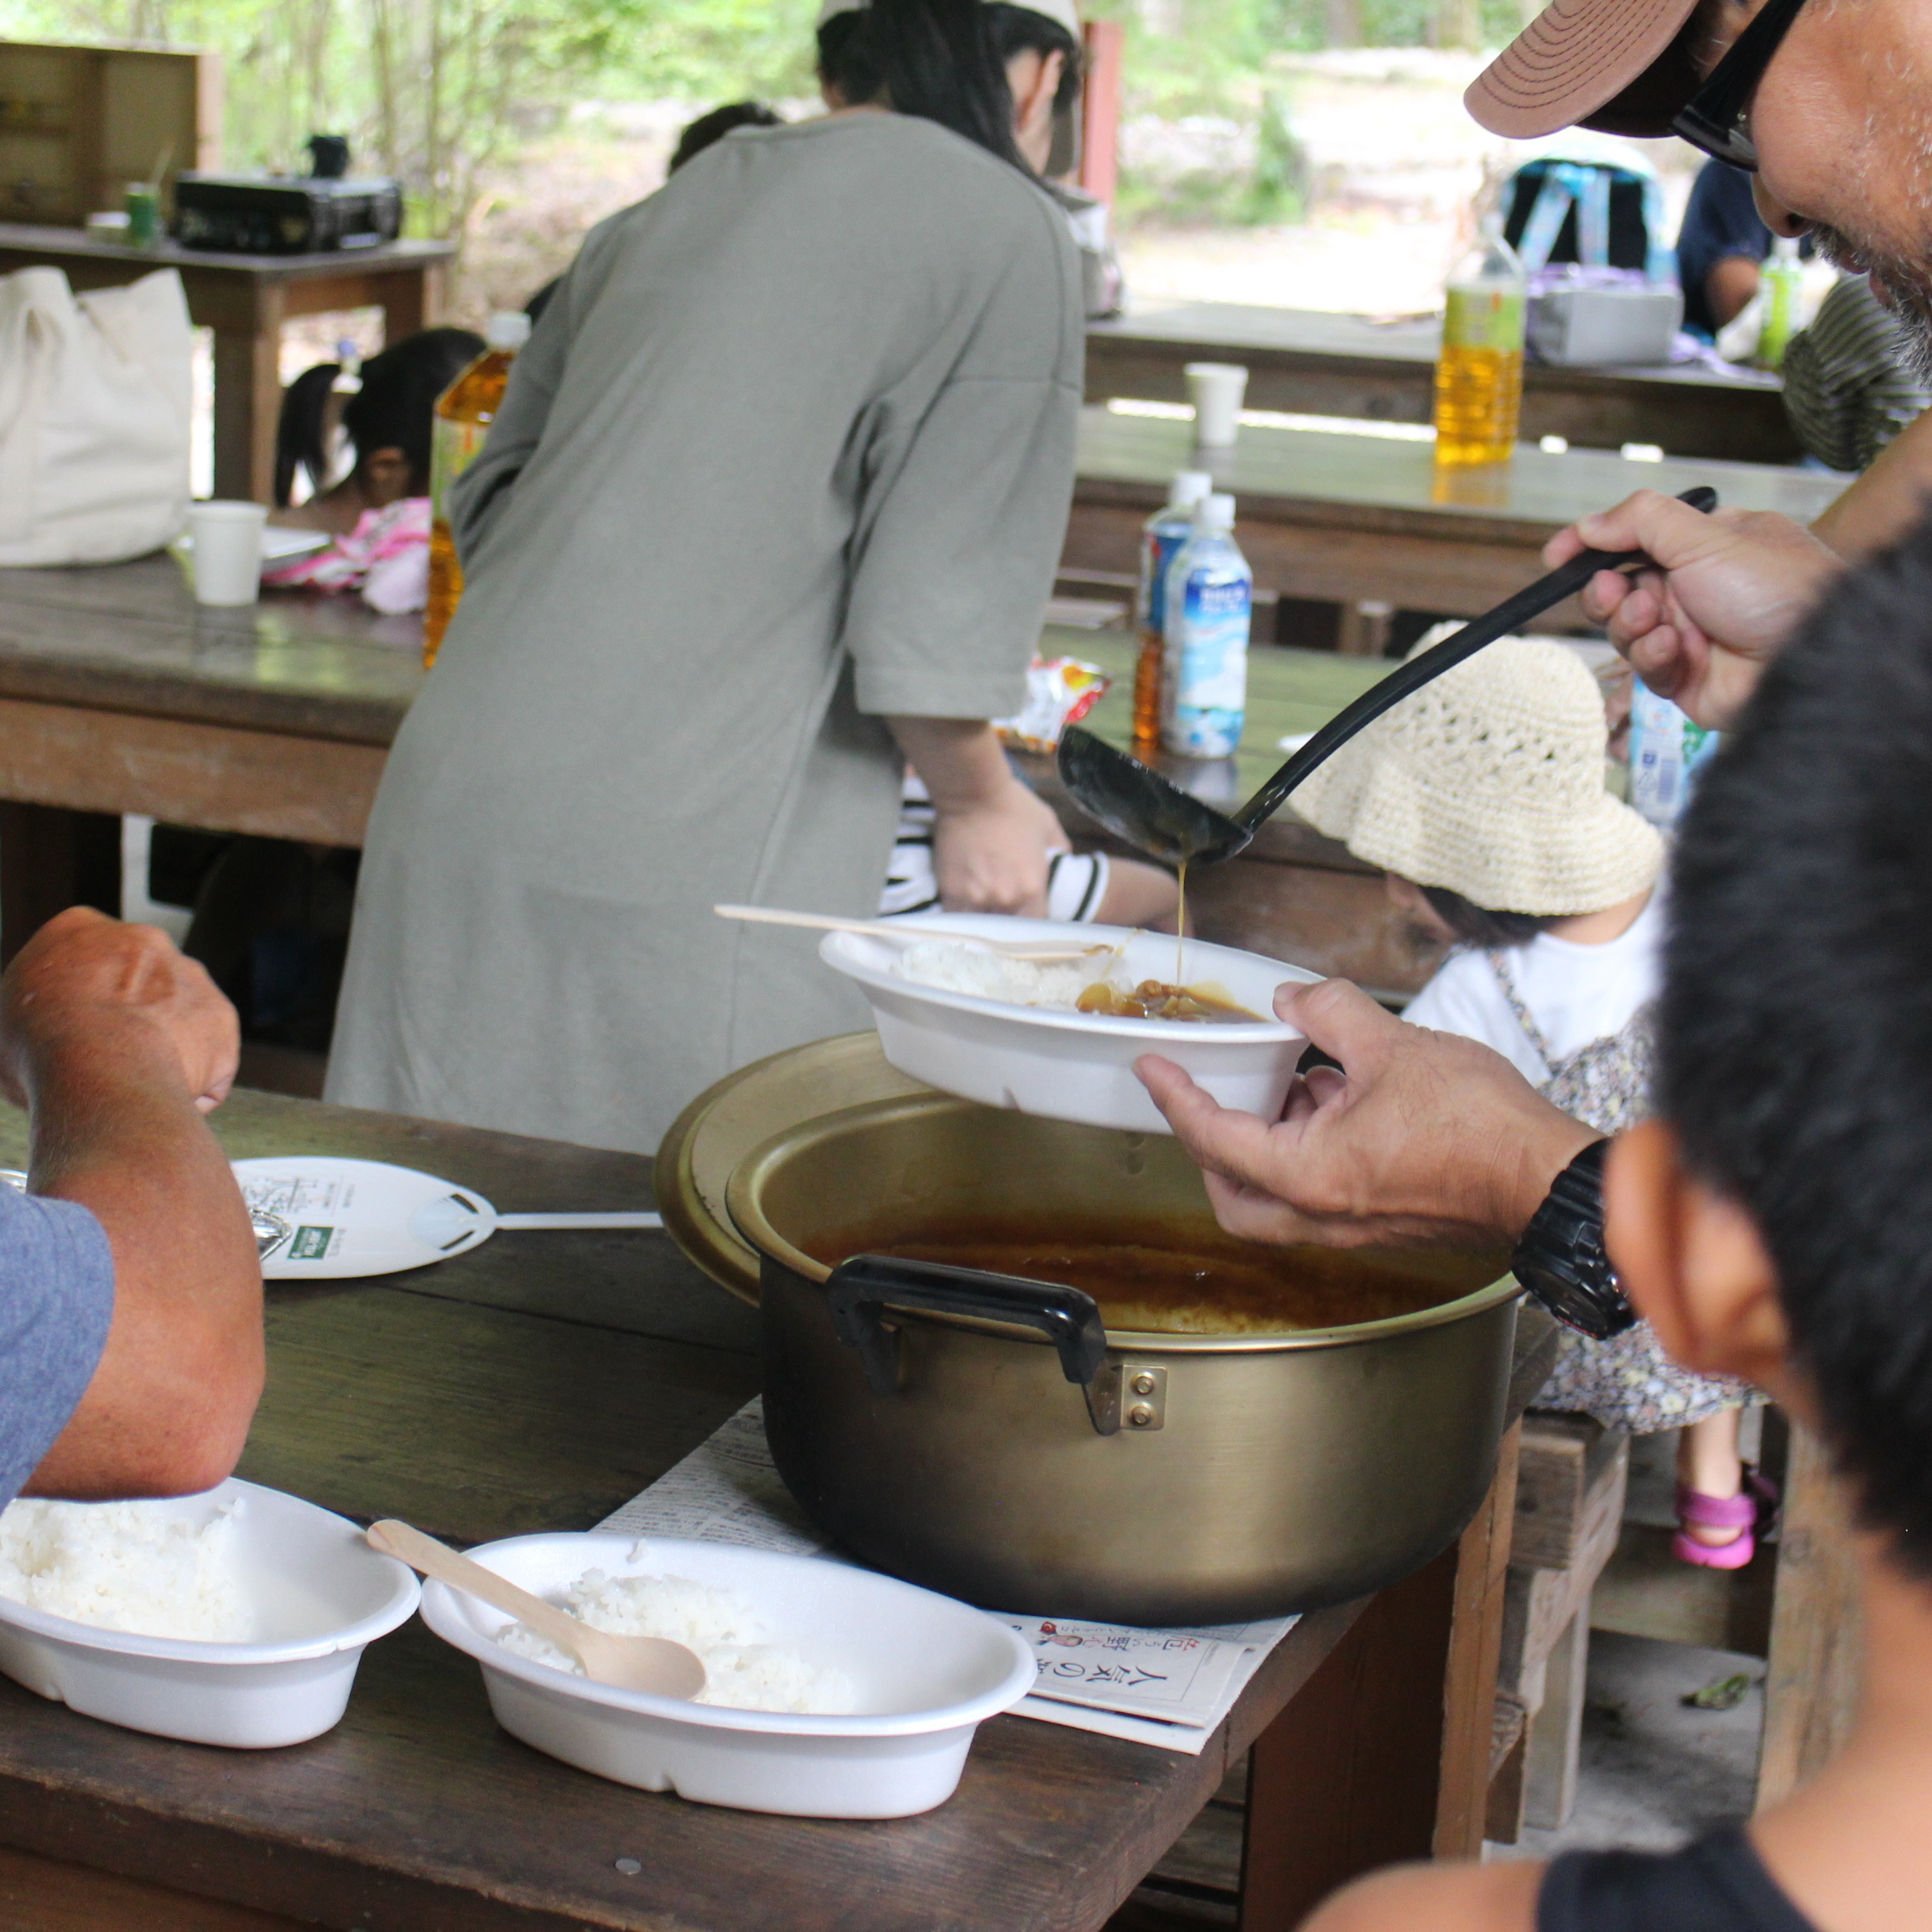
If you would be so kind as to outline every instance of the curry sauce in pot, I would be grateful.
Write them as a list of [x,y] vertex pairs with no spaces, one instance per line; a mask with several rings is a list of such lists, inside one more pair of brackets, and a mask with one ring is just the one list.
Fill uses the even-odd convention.
[[1270,1249],[1228,1236],[1210,1218],[1085,1221],[1043,1214],[899,1225],[886,1222],[820,1233],[803,1244],[813,1258],[830,1268],[860,1253],[929,1261],[1072,1286],[1093,1296],[1109,1332],[1245,1335],[1276,1334],[1361,1324],[1404,1316],[1455,1299],[1499,1272],[1494,1257],[1468,1257],[1467,1267],[1442,1269],[1442,1256],[1377,1255],[1316,1248]]

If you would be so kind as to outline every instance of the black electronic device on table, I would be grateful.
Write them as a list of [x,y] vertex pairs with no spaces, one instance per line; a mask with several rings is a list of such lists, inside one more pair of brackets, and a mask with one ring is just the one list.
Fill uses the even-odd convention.
[[294,254],[369,247],[395,240],[401,231],[402,208],[401,184],[389,178],[345,179],[310,176],[233,177],[186,171],[175,178],[174,238],[184,247],[232,253]]

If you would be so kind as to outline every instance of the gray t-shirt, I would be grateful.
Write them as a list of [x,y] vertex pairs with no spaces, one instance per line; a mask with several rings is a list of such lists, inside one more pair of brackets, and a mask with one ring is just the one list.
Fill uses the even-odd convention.
[[78,1203],[22,1193],[0,1183],[0,1508],[13,1500],[72,1416],[95,1372],[106,1341],[114,1302],[114,1267],[106,1234],[91,1213]]
[[862,917],[875,912],[896,832],[901,766],[885,716],[999,717],[1016,710],[1065,532],[1083,367],[1078,260],[1062,213],[1033,181],[963,138],[921,118],[865,113],[730,136],[592,234],[516,363],[502,410],[451,504],[467,579],[463,603],[390,760],[371,827],[327,1090],[330,1099],[647,1152],[689,1098],[732,1069],[776,1050],[866,1024],[863,1000],[813,957],[813,936],[717,920],[715,901],[753,901]]

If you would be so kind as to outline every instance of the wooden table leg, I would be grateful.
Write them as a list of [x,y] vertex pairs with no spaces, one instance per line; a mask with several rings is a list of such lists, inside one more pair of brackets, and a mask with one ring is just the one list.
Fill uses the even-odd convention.
[[1863,1633],[1857,1570],[1850,1536],[1854,1511],[1850,1496],[1833,1475],[1824,1447],[1811,1432],[1792,1421],[1783,1503],[1765,1691],[1765,1712],[1757,1801],[1760,1810],[1779,1802],[1820,1771],[1841,1748],[1855,1720],[1862,1675]]
[[73,811],[59,808],[0,802],[0,964],[10,960],[45,921],[71,905],[84,904],[118,917],[121,903],[121,823],[118,815]]
[[217,498],[273,502],[276,439],[280,406],[279,352],[283,304],[281,289],[268,284],[257,290],[254,326],[247,330],[216,330],[214,352],[214,493]]
[[1505,1436],[1496,1475],[1481,1509],[1457,1544],[1405,1581],[1379,1593],[1302,1691],[1256,1742],[1251,1755],[1241,1915],[1242,1932],[1286,1932],[1334,1888],[1382,1865],[1414,1859],[1479,1855],[1486,1805],[1492,1722],[1514,1494],[1519,1430]]

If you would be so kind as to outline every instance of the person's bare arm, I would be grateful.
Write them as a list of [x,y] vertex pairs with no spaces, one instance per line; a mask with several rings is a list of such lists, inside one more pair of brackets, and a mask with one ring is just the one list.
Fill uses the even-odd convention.
[[1219,1224],[1237,1237],[1273,1244],[1482,1246],[1514,1244],[1533,1217],[1557,1176],[1597,1135],[1543,1098],[1504,1057],[1477,1042],[1402,1022],[1348,982],[1280,987],[1275,1010],[1341,1065],[1296,1079],[1280,1122],[1221,1107],[1180,1067],[1154,1054],[1142,1057],[1135,1069],[1202,1172]]
[[934,865],[942,903],[947,911],[998,912],[1038,917],[1045,915],[1049,852],[1068,849],[1069,842],[1054,813],[1014,775],[993,726],[985,721],[893,715],[887,721],[896,740],[931,794],[935,810]]
[[106,1348],[80,1405],[34,1473],[26,1493],[80,1498],[190,1493],[209,1488],[232,1471],[262,1389],[264,1368],[260,1267],[250,1223],[227,1159],[201,1116],[226,1096],[236,1072],[239,1037],[233,1010],[202,971],[153,928],[126,926],[86,909],[72,909],[42,928],[0,979],[0,1089],[31,1113],[30,1190],[85,1205],[103,1226],[114,1260],[116,1299]]
[[1769,662],[1843,566],[1843,559],[1803,527],[1774,513],[1720,510],[1709,517],[1654,491],[1639,491],[1623,502],[1558,533],[1545,548],[1544,558],[1554,568],[1589,547],[1612,551],[1644,550],[1658,566],[1631,575],[1600,572],[1586,589],[1582,602],[1653,691],[1675,701],[1698,724],[1719,730],[1731,724]]
[[1922,517],[1932,496],[1932,411],[1907,426],[1863,472],[1810,527],[1812,532],[1847,563],[1857,563],[1899,538]]
[[1760,264],[1747,257],[1732,256],[1722,258],[1709,272],[1706,278],[1706,299],[1716,325],[1721,330],[1736,318],[1757,294],[1761,280]]

